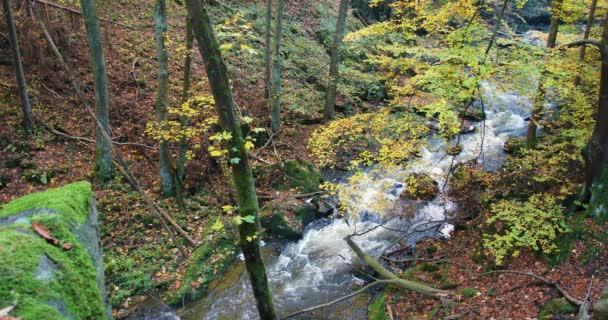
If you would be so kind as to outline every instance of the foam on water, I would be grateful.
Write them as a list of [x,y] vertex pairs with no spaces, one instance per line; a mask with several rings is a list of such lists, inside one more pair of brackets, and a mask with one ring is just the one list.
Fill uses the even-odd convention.
[[[345,201],[354,201],[351,205],[359,209],[359,221],[355,222],[338,219],[318,224],[308,229],[300,241],[286,245],[278,256],[268,263],[267,272],[274,294],[276,304],[282,315],[304,308],[329,301],[345,294],[361,281],[350,273],[359,260],[343,239],[354,232],[370,229],[377,225],[382,212],[375,212],[379,201],[394,203],[390,210],[405,205],[398,197],[405,188],[405,178],[411,173],[424,173],[436,180],[439,186],[443,186],[453,158],[446,155],[447,146],[456,144],[455,140],[447,143],[443,140],[430,138],[427,146],[421,152],[421,158],[405,167],[386,169],[370,169],[364,179],[359,180],[354,188],[360,192]],[[485,104],[486,121],[473,124],[475,132],[461,135],[462,152],[454,158],[454,163],[465,162],[475,159],[487,170],[494,170],[501,167],[504,157],[503,147],[506,138],[524,135],[528,124],[524,119],[529,116],[532,106],[531,101],[511,93],[498,92],[494,85],[484,82],[481,86]],[[414,213],[409,220],[396,220],[389,223],[390,228],[415,229],[419,231],[405,240],[412,245],[419,239],[426,236],[448,236],[454,227],[444,223],[427,224],[431,221],[445,220],[447,215],[455,209],[455,205],[442,192],[434,201],[412,204],[410,208]],[[202,301],[205,310],[199,319],[222,319],[222,315],[231,319],[258,319],[250,286],[245,272],[239,281],[222,292],[212,294]],[[396,237],[395,233],[384,228],[378,228],[355,239],[369,255],[377,255]]]

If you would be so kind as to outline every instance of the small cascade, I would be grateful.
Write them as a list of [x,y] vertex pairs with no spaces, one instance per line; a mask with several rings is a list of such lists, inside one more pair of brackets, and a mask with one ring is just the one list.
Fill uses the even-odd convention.
[[[357,222],[343,219],[323,220],[309,227],[300,241],[285,245],[280,252],[267,262],[267,273],[274,295],[276,305],[282,316],[301,309],[330,301],[347,293],[362,283],[352,272],[360,261],[343,240],[349,234],[371,229],[381,221],[382,212],[378,212],[378,201],[392,204],[380,210],[408,210],[411,218],[391,221],[387,224],[391,229],[416,230],[406,241],[413,246],[421,238],[431,236],[448,236],[454,227],[442,222],[455,208],[455,204],[448,199],[443,188],[450,165],[475,160],[487,170],[495,170],[501,167],[505,157],[503,146],[507,138],[524,136],[528,123],[524,120],[531,114],[532,102],[513,93],[498,91],[495,85],[485,81],[481,86],[486,117],[484,121],[472,123],[473,127],[460,137],[461,152],[456,157],[446,156],[448,147],[456,144],[456,140],[447,142],[442,139],[429,138],[427,146],[421,151],[421,157],[407,166],[398,168],[370,168],[354,187],[356,196],[345,201],[356,201],[350,205],[359,209]],[[233,279],[233,284],[219,292],[213,291],[192,309],[185,312],[183,319],[209,320],[216,319],[235,319],[252,320],[258,317],[247,274],[243,271],[238,279]],[[433,201],[410,203],[399,198],[406,185],[405,178],[412,173],[423,173],[433,178],[440,187],[440,193]],[[385,228],[377,228],[356,238],[363,250],[371,255],[378,255],[396,237],[396,233]]]

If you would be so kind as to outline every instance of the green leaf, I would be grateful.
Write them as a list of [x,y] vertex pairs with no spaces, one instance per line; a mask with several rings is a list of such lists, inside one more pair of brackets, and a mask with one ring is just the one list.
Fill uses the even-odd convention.
[[235,158],[231,158],[230,161],[231,164],[236,164],[240,163],[240,158],[236,157]]
[[219,231],[223,229],[224,227],[224,225],[221,219],[217,219],[215,223],[211,226],[211,229],[214,231]]
[[255,216],[251,215],[247,215],[249,216],[241,217],[241,219],[245,222],[250,223],[254,223],[255,221]]

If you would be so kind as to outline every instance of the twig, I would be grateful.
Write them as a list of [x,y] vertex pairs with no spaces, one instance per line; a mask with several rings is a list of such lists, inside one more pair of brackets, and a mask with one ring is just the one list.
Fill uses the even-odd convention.
[[[291,197],[296,198],[304,198],[311,197],[317,195],[326,193],[326,191],[318,191],[316,192],[306,193],[302,194],[290,195]],[[280,194],[276,195],[260,195],[258,192],[258,198],[267,199],[271,199],[280,198],[281,196]]]
[[[33,2],[37,2],[66,11],[76,14],[81,15],[83,14],[79,11],[75,9],[71,8],[52,2],[45,0],[28,0]],[[114,24],[133,30],[138,30],[138,28],[131,26],[105,18],[98,18],[102,21],[103,21]]]
[[497,273],[502,273],[517,274],[526,276],[534,278],[542,282],[546,285],[552,286],[567,300],[571,303],[577,306],[582,306],[583,302],[573,297],[566,291],[560,286],[558,284],[538,275],[534,274],[530,272],[525,272],[509,270],[496,270],[481,274],[481,276],[484,276]]
[[[140,195],[151,210],[157,217],[162,226],[166,229],[174,243],[184,258],[187,255],[171,230],[166,223],[165,220],[169,222],[174,228],[181,235],[192,245],[199,244],[191,238],[173,219],[148,196],[130,170],[127,163],[122,156],[119,149],[111,148],[111,152],[113,151],[115,159],[119,164],[118,169],[125,176]],[[83,105],[92,118],[96,126],[102,130],[98,130],[102,135],[103,139],[111,143],[112,141],[105,129],[96,116],[94,111],[89,105],[73,73],[63,58],[50,35],[46,26],[40,17],[36,18],[41,28],[49,45],[62,66],[72,85]],[[32,9],[33,16],[37,14]]]
[[261,158],[255,154],[251,152],[248,153],[250,157],[254,159],[264,163],[267,164],[272,164],[272,163],[268,161],[263,159],[264,158]]
[[[67,138],[75,140],[83,141],[93,143],[97,143],[94,139],[83,137],[73,135],[65,131],[63,132],[57,130],[51,125],[47,123],[39,117],[34,116],[37,121],[49,131],[54,134]],[[112,144],[116,145],[133,146],[137,146],[149,149],[156,149],[158,148],[138,143],[112,141]]]
[[254,155],[255,156],[259,155],[266,147],[268,147],[273,140],[276,135],[278,135],[281,130],[281,128],[278,128],[280,129],[276,131],[278,132],[272,133],[270,135],[268,140],[263,146],[258,149]]
[[445,260],[447,256],[443,256],[435,258],[414,258],[416,257],[411,258],[399,259],[395,259],[384,256],[380,257],[383,259],[392,262],[400,263],[411,262],[432,262]]
[[341,297],[326,303],[318,305],[305,309],[299,311],[291,314],[281,319],[284,320],[289,319],[301,314],[313,311],[319,309],[331,306],[341,301],[348,299],[364,292],[369,289],[378,285],[385,284],[390,284],[394,282],[394,280],[377,280],[372,282],[360,289],[347,295]]

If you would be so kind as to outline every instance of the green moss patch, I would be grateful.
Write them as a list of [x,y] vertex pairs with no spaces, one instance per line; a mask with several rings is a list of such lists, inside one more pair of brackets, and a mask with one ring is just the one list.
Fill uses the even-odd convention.
[[323,181],[321,175],[311,163],[303,160],[287,160],[283,163],[279,163],[265,166],[258,167],[253,171],[259,184],[269,185],[274,189],[280,191],[287,191],[291,189],[297,189],[304,193],[315,192],[319,190],[319,186]]
[[370,320],[388,320],[389,318],[385,310],[386,301],[385,300],[385,294],[386,293],[382,292],[373,300],[368,309],[369,313],[368,312],[368,316]]
[[552,319],[566,315],[570,314],[574,314],[578,311],[577,308],[564,299],[560,298],[558,299],[553,299],[546,303],[541,309],[539,313],[539,319],[543,320],[546,319]]
[[[4,206],[0,212],[0,217],[6,217],[31,209],[52,209],[45,211],[40,211],[38,215],[23,216],[13,224],[0,225],[0,306],[17,305],[10,315],[17,317],[22,317],[26,320],[33,319],[105,319],[105,310],[100,289],[98,286],[96,269],[84,245],[79,242],[73,232],[78,223],[85,223],[89,209],[89,200],[92,194],[90,183],[82,182],[34,194],[16,200]],[[40,222],[48,228],[51,235],[59,241],[59,246],[50,244],[31,229],[31,221]],[[61,244],[70,243],[73,247],[69,250],[62,250]]]
[[0,218],[15,214],[30,209],[38,209],[42,208],[55,210],[61,216],[69,221],[80,223],[85,223],[89,207],[89,200],[93,195],[90,182],[83,181],[64,186],[59,188],[50,189],[45,191],[31,194],[15,200],[5,205],[0,208]]

